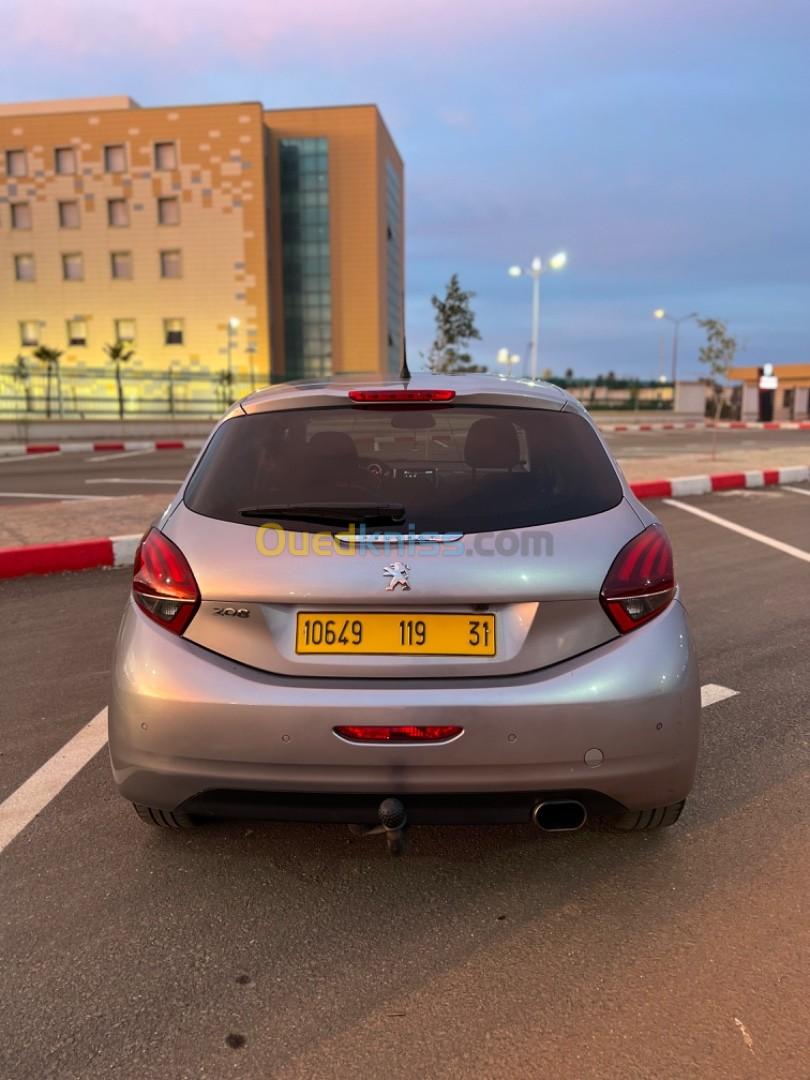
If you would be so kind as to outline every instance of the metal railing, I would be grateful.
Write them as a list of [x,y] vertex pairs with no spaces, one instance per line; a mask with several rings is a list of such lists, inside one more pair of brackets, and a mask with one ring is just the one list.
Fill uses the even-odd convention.
[[121,399],[113,366],[83,369],[51,368],[50,379],[43,365],[32,362],[23,369],[17,364],[0,365],[0,419],[117,419],[122,413],[125,418],[209,418],[218,416],[232,402],[256,389],[260,382],[247,376],[229,376],[226,371],[218,373],[142,368],[129,370],[121,368]]

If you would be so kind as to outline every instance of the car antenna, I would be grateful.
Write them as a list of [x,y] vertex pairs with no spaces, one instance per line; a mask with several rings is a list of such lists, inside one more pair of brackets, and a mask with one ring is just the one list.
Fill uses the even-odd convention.
[[405,328],[404,321],[404,291],[402,297],[402,328],[403,334],[402,351],[401,366],[399,376],[400,379],[407,383],[412,378],[407,361],[407,354]]
[[409,381],[412,377],[408,366],[405,340],[403,336],[403,343],[402,360],[399,377],[401,379],[405,382]]

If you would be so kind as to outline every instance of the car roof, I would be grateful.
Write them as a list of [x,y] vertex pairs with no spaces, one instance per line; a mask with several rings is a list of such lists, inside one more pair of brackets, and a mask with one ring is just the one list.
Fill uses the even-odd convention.
[[278,383],[258,390],[240,400],[227,415],[231,416],[239,412],[252,413],[300,407],[333,406],[345,400],[350,389],[410,389],[415,390],[454,389],[458,398],[468,399],[470,404],[497,404],[585,412],[578,401],[559,387],[547,382],[512,379],[497,375],[477,374],[439,374],[418,371],[406,380],[391,376],[372,373],[342,374],[319,380],[300,380]]

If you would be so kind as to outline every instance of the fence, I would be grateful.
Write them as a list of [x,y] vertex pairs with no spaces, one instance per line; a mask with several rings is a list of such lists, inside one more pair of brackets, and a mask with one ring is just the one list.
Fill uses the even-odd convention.
[[255,376],[235,375],[230,379],[227,371],[215,373],[189,370],[121,369],[121,403],[114,367],[77,369],[54,367],[49,374],[43,365],[33,363],[23,366],[16,364],[0,365],[0,417],[7,419],[40,419],[44,418],[99,419],[117,418],[123,406],[123,416],[133,418],[216,417],[230,404],[262,384]]

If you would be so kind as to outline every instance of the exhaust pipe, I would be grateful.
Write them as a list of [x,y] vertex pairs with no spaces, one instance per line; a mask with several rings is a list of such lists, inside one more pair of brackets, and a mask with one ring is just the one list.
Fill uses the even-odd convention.
[[561,831],[576,831],[583,827],[587,819],[587,811],[585,806],[577,800],[549,800],[537,804],[532,813],[532,819],[535,825],[542,831],[556,832]]

